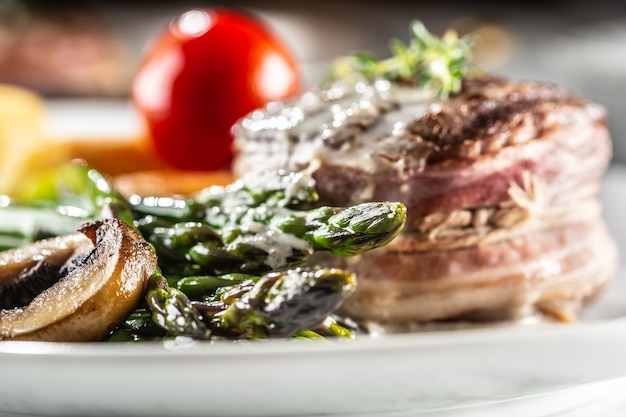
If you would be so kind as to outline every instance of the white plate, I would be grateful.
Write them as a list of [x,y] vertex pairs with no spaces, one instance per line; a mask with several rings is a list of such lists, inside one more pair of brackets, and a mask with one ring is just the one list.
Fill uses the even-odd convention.
[[[361,338],[353,343],[284,342],[229,344],[207,344],[185,341],[169,344],[64,344],[0,342],[0,415],[81,416],[201,416],[212,417],[247,416],[437,416],[442,417],[461,416],[610,416],[625,408],[626,365],[626,271],[623,267],[604,296],[584,314],[580,322],[572,325],[539,323]],[[626,208],[626,168],[612,167],[604,183],[602,197],[605,202],[605,215],[621,247],[626,247],[626,224],[619,221]]]

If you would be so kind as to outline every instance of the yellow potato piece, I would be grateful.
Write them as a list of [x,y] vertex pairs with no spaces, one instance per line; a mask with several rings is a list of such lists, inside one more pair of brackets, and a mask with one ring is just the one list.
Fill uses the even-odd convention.
[[0,194],[13,194],[19,187],[21,182],[27,178],[58,165],[62,162],[68,160],[69,156],[63,144],[46,139],[44,134],[45,106],[43,99],[36,94],[26,89],[10,85],[0,84]]

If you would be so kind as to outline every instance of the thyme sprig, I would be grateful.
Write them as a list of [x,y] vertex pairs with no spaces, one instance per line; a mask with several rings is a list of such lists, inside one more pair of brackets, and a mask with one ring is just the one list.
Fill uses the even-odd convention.
[[326,80],[327,84],[337,80],[341,80],[353,83],[362,82],[371,82],[382,79],[396,83],[417,86],[431,90],[439,97],[445,98],[454,93],[460,91],[463,78],[469,74],[472,49],[474,45],[474,39],[470,36],[459,37],[455,31],[449,30],[441,37],[437,37],[429,32],[422,22],[414,21],[411,25],[412,37],[408,45],[397,39],[392,40],[390,44],[392,56],[386,59],[380,60],[366,52],[359,52],[337,59],[333,65]]

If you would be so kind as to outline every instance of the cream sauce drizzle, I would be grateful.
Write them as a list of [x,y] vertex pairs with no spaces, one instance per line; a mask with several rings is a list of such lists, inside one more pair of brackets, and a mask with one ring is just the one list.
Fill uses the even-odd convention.
[[266,225],[251,221],[240,227],[245,231],[249,231],[250,235],[245,233],[235,239],[229,246],[235,246],[240,243],[243,243],[254,246],[266,252],[267,257],[264,263],[273,269],[281,268],[285,266],[289,257],[294,254],[294,249],[301,251],[312,253],[314,248],[306,241],[288,233],[283,233]]
[[[374,173],[380,163],[395,160],[399,169],[407,162],[398,157],[402,153],[397,149],[408,140],[412,140],[406,130],[407,123],[438,107],[439,103],[431,91],[400,86],[384,81],[373,84],[357,84],[354,88],[339,83],[326,90],[306,93],[294,102],[274,102],[267,105],[265,109],[255,111],[242,120],[234,129],[235,143],[241,141],[240,148],[250,155],[264,148],[266,153],[268,142],[277,149],[271,156],[283,154],[287,146],[286,160],[276,162],[290,168],[307,166],[313,160],[354,167]],[[386,155],[396,155],[391,158],[380,157]],[[259,143],[257,150],[254,141]]]

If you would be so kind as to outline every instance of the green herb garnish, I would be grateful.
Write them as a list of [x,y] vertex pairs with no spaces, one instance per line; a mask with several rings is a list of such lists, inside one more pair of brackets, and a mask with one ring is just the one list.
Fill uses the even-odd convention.
[[411,26],[412,38],[408,45],[397,39],[391,41],[390,48],[393,55],[387,59],[379,60],[370,54],[361,52],[337,59],[333,65],[327,78],[326,83],[338,80],[342,80],[354,83],[361,82],[372,82],[378,80],[387,80],[395,83],[418,86],[431,90],[439,97],[445,98],[454,93],[460,91],[463,78],[469,73],[470,67],[469,63],[474,42],[471,36],[458,37],[457,33],[452,30],[447,31],[443,37],[438,37],[430,33],[421,21],[414,21]]

